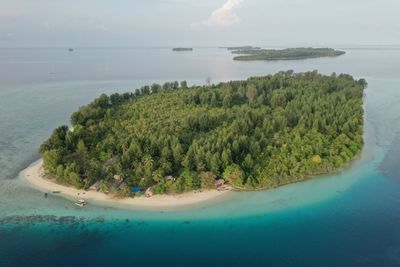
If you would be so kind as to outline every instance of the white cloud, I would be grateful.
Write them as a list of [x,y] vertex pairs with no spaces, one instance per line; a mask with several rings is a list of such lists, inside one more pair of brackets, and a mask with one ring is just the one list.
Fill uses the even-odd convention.
[[191,24],[195,27],[203,26],[212,27],[225,28],[237,23],[241,20],[235,12],[235,9],[240,5],[243,0],[227,0],[223,5],[214,11],[212,13],[207,20],[203,21],[203,22]]

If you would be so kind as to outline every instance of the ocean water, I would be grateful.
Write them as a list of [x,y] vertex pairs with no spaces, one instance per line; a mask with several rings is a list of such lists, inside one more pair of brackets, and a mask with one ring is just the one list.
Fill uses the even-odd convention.
[[[0,266],[400,266],[400,48],[346,49],[347,55],[336,58],[270,62],[235,62],[226,50],[215,48],[199,48],[187,53],[172,53],[169,48],[114,49],[87,48],[77,49],[72,53],[60,48],[34,49],[0,49]],[[37,148],[56,126],[68,122],[69,115],[80,106],[86,104],[101,93],[126,92],[148,83],[187,79],[190,84],[203,84],[208,76],[215,82],[269,74],[288,69],[299,71],[318,70],[323,73],[348,73],[358,78],[364,78],[370,83],[365,93],[365,147],[360,158],[337,174],[325,176],[267,191],[246,193],[231,193],[220,199],[178,209],[124,209],[98,206],[90,204],[84,209],[76,208],[70,201],[54,196],[44,199],[43,194],[27,186],[19,177],[19,172],[39,157]]]

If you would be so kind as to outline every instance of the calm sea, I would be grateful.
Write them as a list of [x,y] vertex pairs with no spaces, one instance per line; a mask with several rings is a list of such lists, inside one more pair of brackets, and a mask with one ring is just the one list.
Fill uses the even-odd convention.
[[[226,50],[215,48],[198,48],[191,52],[173,53],[170,48],[78,48],[71,52],[64,48],[0,49],[0,266],[400,266],[400,48],[392,47],[346,48],[347,54],[341,57],[292,61],[262,62],[235,62]],[[72,112],[102,93],[131,91],[142,85],[165,81],[186,80],[191,84],[203,84],[209,76],[215,82],[265,75],[288,69],[299,71],[318,70],[322,73],[348,73],[358,78],[364,78],[370,83],[365,93],[365,147],[361,158],[340,173],[268,191],[249,193],[233,193],[221,199],[187,208],[147,210],[128,210],[90,205],[84,209],[80,209],[67,200],[53,196],[45,199],[42,194],[26,185],[19,177],[19,172],[38,158],[38,147],[56,126],[67,123]]]

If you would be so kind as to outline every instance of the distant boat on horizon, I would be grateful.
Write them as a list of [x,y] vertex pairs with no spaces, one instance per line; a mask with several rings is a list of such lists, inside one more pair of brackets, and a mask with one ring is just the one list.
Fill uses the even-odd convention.
[[69,48],[68,50],[69,52],[73,52],[75,50],[73,48]]

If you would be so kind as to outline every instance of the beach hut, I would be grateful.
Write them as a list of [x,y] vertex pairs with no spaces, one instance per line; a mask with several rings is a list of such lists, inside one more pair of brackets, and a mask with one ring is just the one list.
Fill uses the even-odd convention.
[[118,189],[121,190],[123,190],[128,188],[128,185],[124,182],[123,182],[119,185]]
[[100,189],[100,181],[96,181],[92,186],[90,186],[89,190],[99,191]]
[[154,194],[154,189],[151,187],[149,187],[145,192],[145,196],[148,197],[152,197]]
[[132,187],[131,190],[132,193],[140,193],[141,192],[140,188],[136,187]]
[[122,176],[120,175],[115,175],[113,176],[114,180],[115,180],[119,182],[123,181]]
[[175,177],[171,176],[166,176],[165,179],[167,181],[174,181],[177,179]]
[[219,179],[215,181],[215,187],[218,188],[224,185],[225,183],[226,182],[222,179]]

